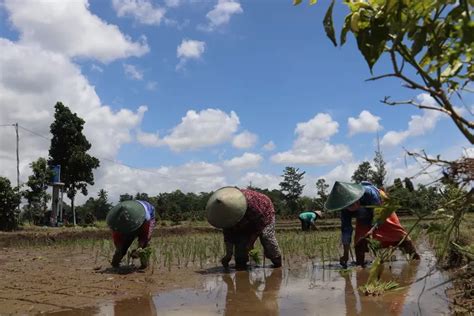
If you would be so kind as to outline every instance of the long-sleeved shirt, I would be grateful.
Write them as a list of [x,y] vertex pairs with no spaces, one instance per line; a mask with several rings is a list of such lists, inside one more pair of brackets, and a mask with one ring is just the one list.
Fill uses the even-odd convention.
[[258,236],[262,233],[263,229],[273,221],[275,217],[275,211],[270,198],[263,194],[252,190],[244,189],[240,189],[247,201],[247,209],[243,218],[234,226],[223,230],[225,242],[238,243],[245,239],[250,243],[254,242]]
[[143,248],[147,246],[151,239],[151,238],[155,224],[155,209],[153,205],[146,201],[138,200],[134,201],[138,203],[143,207],[145,214],[145,220],[139,229],[129,234],[126,234],[115,231],[112,232],[113,239],[115,246],[120,246],[128,240],[138,237],[139,246]]
[[369,182],[362,182],[364,189],[364,193],[360,200],[361,208],[355,211],[350,211],[344,208],[341,212],[341,224],[342,244],[347,245],[351,244],[353,230],[352,223],[352,218],[355,217],[357,224],[360,224],[368,226],[372,226],[373,214],[373,209],[364,207],[362,206],[375,205],[379,205],[382,203],[382,199],[380,195],[379,190]]
[[308,222],[314,222],[316,219],[316,214],[313,212],[304,212],[299,214],[299,219]]

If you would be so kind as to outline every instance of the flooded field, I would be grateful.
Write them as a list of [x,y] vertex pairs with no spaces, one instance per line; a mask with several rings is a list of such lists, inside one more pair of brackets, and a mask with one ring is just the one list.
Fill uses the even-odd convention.
[[103,302],[92,307],[76,309],[65,309],[49,313],[53,315],[215,315],[346,315],[448,315],[449,311],[445,290],[449,283],[445,283],[446,279],[441,273],[434,269],[435,261],[430,251],[421,244],[422,261],[416,262],[408,262],[401,258],[387,265],[382,280],[394,279],[400,284],[400,288],[381,296],[365,296],[356,289],[367,281],[368,269],[352,268],[348,271],[341,271],[335,263],[326,262],[323,266],[321,261],[314,261],[301,264],[294,264],[291,268],[273,269],[266,267],[254,267],[250,271],[238,272],[232,271],[226,272],[220,267],[210,267],[193,271],[199,276],[199,281],[193,286],[151,293],[137,298]]

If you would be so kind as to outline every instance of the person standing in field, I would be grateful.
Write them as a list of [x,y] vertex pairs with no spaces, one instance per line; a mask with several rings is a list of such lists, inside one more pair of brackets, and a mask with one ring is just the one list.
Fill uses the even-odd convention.
[[336,181],[331,191],[325,204],[325,208],[329,211],[334,211],[341,210],[341,225],[342,241],[344,252],[340,260],[341,265],[346,267],[349,253],[353,230],[352,223],[352,218],[356,217],[355,243],[356,265],[365,266],[365,253],[368,252],[368,242],[366,238],[370,235],[375,239],[379,241],[382,247],[396,246],[403,240],[399,246],[402,251],[412,256],[413,259],[419,260],[420,258],[410,238],[406,237],[407,233],[400,223],[398,217],[395,212],[391,213],[386,219],[373,223],[374,212],[373,206],[382,204],[385,193],[377,188],[369,182],[353,183],[340,182]]
[[127,254],[127,250],[135,239],[138,238],[139,251],[135,249],[132,253],[132,257],[140,257],[141,264],[140,269],[145,269],[148,265],[148,257],[140,255],[149,244],[155,224],[155,209],[149,202],[138,200],[130,200],[121,202],[112,208],[107,215],[106,219],[107,225],[111,228],[113,241],[116,249],[111,262],[113,267],[119,267],[122,258]]
[[309,231],[311,228],[316,229],[315,222],[318,219],[322,218],[322,212],[318,210],[314,211],[311,211],[300,213],[298,217],[301,222],[302,231]]
[[253,249],[254,244],[257,238],[259,238],[264,250],[264,255],[271,260],[275,268],[281,267],[282,261],[281,254],[275,234],[275,212],[272,201],[264,194],[248,189],[240,189],[236,187],[223,187],[212,194],[207,203],[206,209],[208,222],[215,227],[223,229],[226,252],[220,263],[227,269],[235,251],[235,257],[236,269],[241,270],[246,270],[249,259],[249,251]]

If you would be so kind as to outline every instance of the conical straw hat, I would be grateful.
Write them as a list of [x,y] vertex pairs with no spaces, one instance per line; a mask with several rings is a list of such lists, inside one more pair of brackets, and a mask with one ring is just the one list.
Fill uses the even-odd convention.
[[132,200],[124,201],[118,204],[109,211],[106,218],[106,222],[111,229],[123,233],[130,233],[138,229],[145,221],[145,211],[143,206],[139,202]]
[[359,200],[363,196],[364,192],[364,188],[361,184],[353,183],[342,182],[336,181],[331,191],[325,204],[325,208],[329,211],[335,211],[343,209],[349,206]]
[[223,187],[212,194],[208,201],[206,208],[208,222],[215,227],[220,228],[228,228],[233,226],[239,222],[245,214],[247,207],[247,202],[243,193],[237,187]]

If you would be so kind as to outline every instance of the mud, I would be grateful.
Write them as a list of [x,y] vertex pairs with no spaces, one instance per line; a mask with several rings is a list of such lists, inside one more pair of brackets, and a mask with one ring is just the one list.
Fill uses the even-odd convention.
[[217,315],[241,315],[247,313],[251,315],[438,315],[450,314],[444,289],[449,286],[444,275],[434,269],[435,261],[428,249],[422,249],[422,261],[409,263],[400,258],[386,267],[382,279],[395,279],[402,287],[377,298],[364,296],[356,289],[368,279],[368,269],[353,268],[347,273],[342,273],[336,264],[322,266],[319,262],[291,266],[291,268],[273,269],[266,267],[255,267],[247,272],[225,271],[219,267],[177,269],[140,272],[126,269],[115,271],[109,269],[105,258],[96,259],[90,251],[76,247],[72,250],[67,250],[63,247],[55,248],[49,247],[47,252],[41,249],[3,249],[0,258],[0,273],[4,276],[0,281],[0,314],[33,314],[44,313],[54,315]]

